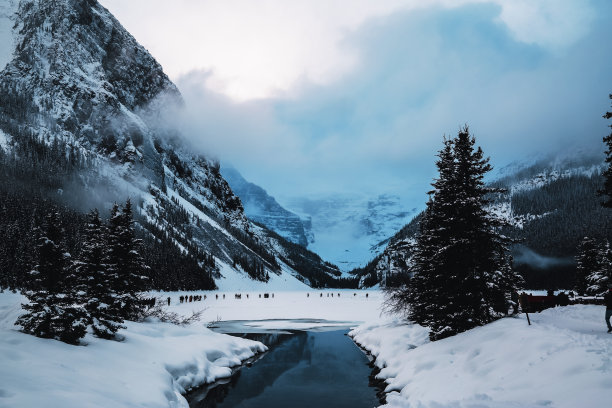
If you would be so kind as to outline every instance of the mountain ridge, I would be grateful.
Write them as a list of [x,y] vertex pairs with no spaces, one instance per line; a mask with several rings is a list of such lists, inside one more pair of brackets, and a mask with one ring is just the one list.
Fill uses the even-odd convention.
[[[121,201],[130,196],[136,200],[136,215],[145,235],[164,236],[185,254],[198,248],[215,257],[217,268],[213,275],[218,282],[234,281],[244,286],[265,284],[267,275],[272,281],[285,280],[289,286],[309,285],[316,286],[335,285],[336,268],[312,255],[305,256],[308,262],[296,261],[296,249],[280,237],[248,220],[241,202],[221,175],[218,161],[193,153],[179,132],[159,125],[160,112],[171,104],[180,107],[183,102],[180,93],[157,62],[97,0],[59,0],[53,1],[21,0],[12,18],[15,49],[11,59],[0,73],[0,126],[3,136],[3,148],[12,160],[27,160],[27,156],[37,157],[35,164],[53,151],[57,158],[64,154],[69,160],[65,173],[46,188],[45,195],[76,208],[108,207],[112,201]],[[263,267],[264,275],[254,274]]]
[[[508,191],[495,197],[488,210],[508,223],[505,233],[520,241],[512,250],[515,260],[515,267],[523,273],[531,289],[572,288],[575,270],[575,258],[578,244],[585,235],[599,239],[612,239],[612,216],[601,207],[596,193],[603,181],[602,174],[605,167],[603,155],[586,151],[573,154],[566,154],[540,157],[525,164],[513,163],[510,171],[498,173],[499,177],[488,184]],[[360,286],[371,286],[383,283],[389,278],[402,273],[409,268],[411,246],[418,231],[419,214],[388,240],[384,251],[365,266],[352,271],[353,275],[360,276]]]

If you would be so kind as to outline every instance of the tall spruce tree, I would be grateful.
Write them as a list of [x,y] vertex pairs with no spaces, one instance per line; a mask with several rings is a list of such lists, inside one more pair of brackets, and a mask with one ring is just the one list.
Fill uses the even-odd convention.
[[123,327],[118,294],[115,289],[117,285],[117,275],[113,273],[108,273],[105,262],[108,249],[106,243],[106,229],[99,216],[99,212],[96,208],[89,214],[85,232],[85,237],[79,258],[75,263],[76,272],[83,284],[85,295],[83,303],[88,313],[89,320],[95,336],[107,339],[113,338],[118,330]]
[[589,278],[592,272],[600,269],[600,253],[601,249],[596,240],[588,237],[585,237],[578,246],[578,253],[576,259],[577,264],[576,271],[576,282],[574,288],[578,295],[583,295],[587,294],[590,285]]
[[147,288],[148,282],[147,273],[149,269],[140,254],[141,248],[141,240],[135,237],[133,217],[131,202],[129,198],[120,212],[116,203],[111,212],[108,230],[108,247],[107,266],[108,270],[116,279],[117,298],[121,305],[119,316],[127,320],[135,320],[141,315],[145,305],[139,294]]
[[[602,189],[598,191],[599,195],[604,197],[604,201],[602,202],[602,206],[608,208],[612,208],[612,132],[603,138],[603,141],[606,146],[606,152],[605,150],[607,167],[603,174],[604,178],[604,184]],[[612,119],[612,112],[607,112],[603,117],[606,119]],[[612,99],[612,93],[608,96]],[[609,126],[612,128],[612,125]]]
[[603,296],[608,290],[609,285],[612,284],[612,250],[608,241],[607,240],[597,248],[596,263],[591,270],[587,280],[588,283],[587,294],[593,296]]
[[412,269],[413,277],[407,290],[408,317],[420,324],[430,326],[430,338],[435,341],[489,322],[505,315],[510,305],[510,293],[515,291],[521,280],[520,276],[512,270],[508,247],[510,240],[499,233],[501,223],[487,211],[488,195],[499,191],[485,187],[484,176],[492,168],[480,148],[475,148],[475,141],[466,125],[455,139],[444,139],[444,148],[439,152],[436,164],[440,175],[433,183],[429,201],[421,223],[413,257]]
[[80,286],[74,270],[71,266],[70,257],[63,245],[64,234],[57,212],[51,211],[45,218],[43,230],[38,240],[37,250],[38,262],[29,274],[31,283],[31,288],[24,293],[30,302],[21,306],[28,312],[19,317],[15,324],[21,326],[24,332],[43,338],[54,338],[70,344],[77,344],[86,333],[87,321],[86,311],[80,302]]

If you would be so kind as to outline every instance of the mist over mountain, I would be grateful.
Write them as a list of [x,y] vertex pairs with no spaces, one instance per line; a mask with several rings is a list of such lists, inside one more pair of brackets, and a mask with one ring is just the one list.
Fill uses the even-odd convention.
[[[204,259],[214,258],[214,265],[191,272],[205,274],[215,280],[217,286],[225,289],[263,286],[292,287],[334,285],[337,269],[306,250],[289,242],[261,225],[256,225],[245,216],[243,205],[221,174],[219,162],[195,152],[179,131],[159,122],[165,110],[180,109],[184,103],[178,90],[155,60],[98,1],[60,0],[51,2],[23,0],[4,2],[0,11],[1,33],[5,40],[10,32],[12,51],[1,50],[4,65],[0,66],[0,156],[3,173],[3,191],[10,195],[18,191],[26,201],[29,196],[37,209],[43,210],[47,202],[83,211],[96,207],[103,210],[130,197],[136,205],[135,215],[143,238],[172,247],[181,256],[189,257],[204,265]],[[178,275],[168,289],[191,286]]]
[[417,212],[416,208],[407,207],[406,203],[397,195],[391,194],[383,194],[373,197],[355,194],[329,194],[320,196],[306,197],[296,197],[287,199],[287,207],[302,217],[311,220],[311,229],[313,237],[309,244],[308,248],[318,253],[325,259],[337,265],[345,272],[365,264],[373,257],[380,253],[384,247],[379,244],[397,231],[411,219]]

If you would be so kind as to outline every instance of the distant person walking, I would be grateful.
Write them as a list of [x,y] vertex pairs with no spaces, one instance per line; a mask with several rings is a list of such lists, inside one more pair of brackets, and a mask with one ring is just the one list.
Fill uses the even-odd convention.
[[608,328],[608,333],[612,333],[612,326],[610,320],[612,316],[612,288],[611,286],[606,294],[605,293],[604,299],[606,307],[606,312],[605,317]]

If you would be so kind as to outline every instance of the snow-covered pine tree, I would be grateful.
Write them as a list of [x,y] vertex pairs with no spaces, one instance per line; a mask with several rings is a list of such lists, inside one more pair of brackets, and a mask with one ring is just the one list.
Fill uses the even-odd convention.
[[[605,150],[606,158],[606,162],[608,166],[603,174],[604,178],[604,184],[602,189],[598,191],[599,195],[604,197],[604,201],[602,202],[602,206],[608,208],[612,208],[612,132],[603,138],[603,141],[606,146],[606,152]],[[607,112],[603,117],[606,119],[612,119],[612,112]],[[612,93],[608,96],[612,99]],[[612,128],[612,125],[609,126]]]
[[71,268],[70,255],[65,250],[63,244],[63,232],[57,211],[50,211],[45,219],[44,230],[39,237],[37,249],[38,262],[30,273],[31,287],[25,293],[30,303],[21,306],[28,312],[19,317],[15,324],[21,326],[24,332],[43,338],[54,338],[70,344],[77,344],[86,333],[87,321],[86,311],[79,301],[79,284],[73,268]]
[[601,296],[608,291],[608,286],[612,281],[612,250],[608,241],[606,240],[605,242],[597,247],[597,259],[596,264],[589,274],[587,278],[588,285],[587,290],[587,294],[591,296]]
[[576,257],[577,266],[576,269],[576,281],[574,289],[578,295],[583,295],[587,294],[587,290],[590,285],[589,280],[589,276],[595,271],[600,269],[599,260],[600,262],[600,247],[595,239],[585,237],[578,246],[578,253]]
[[115,334],[122,326],[123,320],[120,316],[120,305],[118,295],[115,290],[117,275],[111,271],[107,271],[105,261],[108,249],[106,245],[106,230],[99,216],[99,210],[95,209],[89,214],[85,232],[85,239],[82,245],[80,255],[74,266],[78,277],[83,284],[84,294],[83,303],[88,313],[89,323],[92,327],[94,334],[98,337],[109,339],[113,338]]
[[498,191],[485,187],[484,176],[491,168],[481,149],[475,147],[475,141],[466,125],[455,139],[444,139],[444,148],[439,152],[437,164],[440,177],[434,181],[427,209],[421,223],[413,259],[413,275],[407,299],[409,319],[430,327],[430,338],[435,341],[489,322],[505,315],[510,304],[510,293],[515,290],[521,279],[512,269],[507,247],[511,240],[498,233],[501,223],[487,211],[488,195]]
[[428,193],[430,198],[420,224],[412,261],[412,272],[413,276],[407,289],[408,295],[404,297],[407,302],[408,312],[408,317],[419,324],[432,327],[447,314],[447,296],[444,286],[444,281],[446,277],[446,264],[444,248],[451,239],[449,230],[444,227],[445,221],[454,217],[452,204],[455,200],[456,193],[453,179],[455,170],[452,139],[445,137],[443,149],[439,152],[436,164],[440,175],[432,184],[434,189]]
[[135,237],[131,202],[129,198],[120,212],[116,203],[111,211],[108,232],[108,245],[109,249],[106,263],[109,271],[116,276],[116,290],[121,306],[118,316],[127,320],[135,320],[141,315],[145,305],[138,294],[147,288],[148,279],[147,275],[148,267],[140,254],[141,246],[141,240]]

